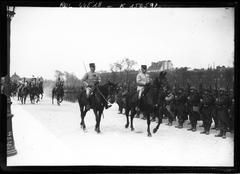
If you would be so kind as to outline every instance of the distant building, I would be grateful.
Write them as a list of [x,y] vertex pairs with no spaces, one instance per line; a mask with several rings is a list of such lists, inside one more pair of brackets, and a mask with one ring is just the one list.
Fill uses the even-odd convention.
[[173,70],[173,65],[171,61],[172,60],[163,60],[165,61],[154,62],[153,61],[151,65],[148,69],[148,71],[151,72],[156,72],[165,71],[169,71]]

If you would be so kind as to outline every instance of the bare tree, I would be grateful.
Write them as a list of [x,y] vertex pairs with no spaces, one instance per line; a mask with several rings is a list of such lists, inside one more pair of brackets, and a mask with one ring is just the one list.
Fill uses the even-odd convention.
[[62,78],[64,75],[64,73],[58,70],[55,70],[55,78],[59,78],[58,77]]

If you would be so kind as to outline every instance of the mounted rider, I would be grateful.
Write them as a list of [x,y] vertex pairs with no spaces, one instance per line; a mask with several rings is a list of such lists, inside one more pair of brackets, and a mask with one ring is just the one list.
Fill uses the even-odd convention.
[[146,86],[150,84],[150,78],[148,73],[147,72],[147,66],[145,65],[141,65],[141,70],[137,75],[136,80],[137,86],[138,100],[138,104],[137,109],[139,113],[139,107],[140,101],[142,97],[143,92]]
[[[90,71],[86,73],[82,79],[83,82],[85,87],[87,99],[87,103],[86,108],[88,111],[90,108],[90,96],[96,88],[98,88],[99,83],[101,82],[101,78],[99,74],[100,73],[95,72],[96,67],[94,62],[89,64],[90,70]],[[105,103],[105,109],[107,109],[112,106],[108,104],[108,100],[107,102],[105,98],[104,98],[106,102]]]
[[62,81],[60,77],[59,76],[55,84],[55,86],[56,88],[61,87],[63,87],[64,83],[63,79]]

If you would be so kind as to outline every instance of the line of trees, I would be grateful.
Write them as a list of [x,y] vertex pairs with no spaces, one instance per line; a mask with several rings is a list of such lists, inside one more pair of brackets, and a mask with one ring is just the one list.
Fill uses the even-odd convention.
[[[176,85],[185,88],[189,84],[198,88],[201,83],[203,88],[215,88],[216,83],[218,87],[223,87],[229,89],[233,89],[234,79],[234,68],[228,68],[222,67],[215,69],[198,69],[190,70],[186,67],[181,67],[167,72],[167,78],[169,82],[170,86]],[[126,83],[136,83],[136,76],[138,72],[132,68],[138,63],[128,58],[124,58],[110,65],[110,72],[100,71],[102,81],[101,83],[103,84],[110,80],[110,81],[121,84]],[[77,97],[77,93],[80,91],[83,86],[82,81],[73,73],[68,73],[70,72],[55,70],[55,76],[56,80],[59,77],[64,80],[65,100],[76,101]],[[44,79],[44,90],[45,94],[51,96],[51,91],[55,84],[55,80],[48,80]],[[155,78],[159,73],[150,73],[150,77]]]

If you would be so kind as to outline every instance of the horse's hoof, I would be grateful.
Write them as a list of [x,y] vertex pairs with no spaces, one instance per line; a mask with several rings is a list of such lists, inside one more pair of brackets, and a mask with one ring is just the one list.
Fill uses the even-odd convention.
[[134,131],[134,128],[132,126],[131,131]]
[[95,127],[95,131],[98,133],[101,133],[100,129],[96,128]]
[[130,126],[127,124],[126,123],[125,128],[128,128]]
[[148,133],[148,137],[152,137],[151,133]]
[[154,128],[153,131],[153,133],[156,133],[158,129]]

